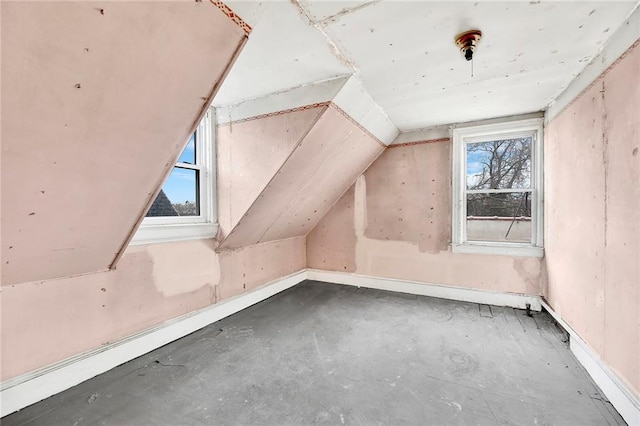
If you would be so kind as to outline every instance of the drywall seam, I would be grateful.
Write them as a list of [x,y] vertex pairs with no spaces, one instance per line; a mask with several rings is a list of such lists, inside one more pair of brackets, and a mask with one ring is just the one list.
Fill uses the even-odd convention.
[[[262,241],[264,237],[279,220],[289,209],[294,202],[298,199],[298,197],[301,193],[305,193],[310,184],[316,180],[316,176],[320,173],[325,169],[328,162],[333,161],[333,156],[331,155],[324,160],[313,174],[308,182],[305,183],[301,189],[297,191],[293,197],[287,205],[265,230],[260,236],[258,241]],[[341,140],[341,144],[350,137],[353,132],[353,130],[344,136]],[[338,145],[331,153],[332,154],[340,148]],[[306,233],[304,236],[306,237]]]
[[410,146],[425,144],[432,143],[445,142],[449,142],[451,138],[447,137],[443,137],[445,138],[441,138],[428,140],[401,143],[389,145],[389,148],[405,147]]
[[640,425],[640,399],[634,393],[602,360],[597,354],[573,329],[570,325],[541,298],[541,305],[557,322],[570,336],[570,349],[574,355],[589,374],[619,413],[629,425]]
[[0,418],[74,386],[124,363],[196,331],[204,327],[260,302],[297,284],[306,278],[306,269],[293,274],[280,278],[241,295],[197,311],[190,313],[108,345],[78,355],[6,381],[0,384]]
[[313,25],[318,24],[323,25],[329,22],[335,21],[341,17],[380,2],[382,0],[371,0],[351,8],[347,7],[343,8],[342,10],[332,15],[326,17],[322,19],[316,21],[312,21]]
[[223,248],[222,246],[226,240],[230,238],[234,231],[240,225],[256,202],[262,195],[266,189],[272,182],[296,150],[312,129],[313,129],[328,107],[323,107],[326,108],[317,115],[304,133],[300,137],[287,157],[282,162],[268,181],[261,190],[258,195],[224,238],[220,242],[219,246],[215,250],[216,252],[233,251],[233,248]]
[[640,43],[640,1],[631,12],[628,17],[624,22],[614,33],[602,49],[567,86],[547,107],[547,123],[557,116],[563,111],[570,106],[595,84],[598,78],[605,75],[632,50]]
[[524,309],[529,305],[531,310],[541,311],[540,296],[511,293],[497,292],[422,282],[410,281],[354,274],[354,273],[307,269],[307,279],[339,284],[405,293],[451,300]]
[[336,104],[330,101],[329,106],[337,111],[365,133],[384,148],[388,147],[384,143],[365,128],[353,118]]
[[[115,269],[118,262],[121,258],[145,217],[146,214],[160,191],[165,180],[167,179],[188,141],[186,139],[183,146],[176,153],[169,163],[165,164],[166,169],[156,187],[156,190],[151,194],[124,242],[119,249],[109,267],[110,270]],[[249,39],[244,35],[239,42],[230,60],[227,64],[219,78],[212,88],[200,112],[192,124],[190,134],[196,130],[200,122],[207,112],[215,96],[240,54],[244,46]]]
[[[353,186],[354,186],[360,176],[364,175],[364,174],[371,166],[385,151],[388,146],[377,154],[366,167],[361,174],[356,177],[350,184],[330,206],[325,215],[326,216],[333,208],[351,188]],[[322,217],[321,219],[313,228],[309,230],[305,236],[306,237],[318,227],[322,221]]]
[[[308,182],[296,195],[293,199],[278,217],[273,222],[261,236],[260,241],[264,237],[271,228],[288,209],[292,202],[296,199],[299,194],[304,192],[309,185]],[[369,162],[364,170],[359,174],[363,174],[370,166],[384,151],[387,146],[378,140],[359,126],[358,127],[371,137],[382,145],[383,149]],[[355,183],[356,177],[336,199],[329,207],[326,211],[328,213],[331,209],[351,187]],[[314,180],[316,175],[323,169],[325,168],[325,164],[331,159],[327,158],[321,165],[315,173],[312,180]],[[335,106],[336,110],[349,118],[344,111],[340,110],[340,107]],[[342,140],[343,141],[349,138],[354,131],[350,131]],[[304,234],[305,238],[315,227],[315,226],[310,230]],[[353,123],[353,119],[349,121]],[[319,221],[316,226],[320,223]]]
[[337,45],[329,35],[323,25],[318,22],[316,22],[311,18],[310,14],[302,4],[300,0],[290,0],[293,5],[307,23],[318,31],[323,37],[327,43],[330,50],[336,58],[340,62],[352,70],[354,74],[359,72],[356,64],[352,61],[341,51]]

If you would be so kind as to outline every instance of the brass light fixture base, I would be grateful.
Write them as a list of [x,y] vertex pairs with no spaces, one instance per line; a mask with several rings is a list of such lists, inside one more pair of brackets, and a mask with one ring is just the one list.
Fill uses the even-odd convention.
[[482,32],[479,30],[469,30],[458,35],[455,39],[455,44],[459,47],[465,58],[468,61],[472,60],[474,51],[482,36]]

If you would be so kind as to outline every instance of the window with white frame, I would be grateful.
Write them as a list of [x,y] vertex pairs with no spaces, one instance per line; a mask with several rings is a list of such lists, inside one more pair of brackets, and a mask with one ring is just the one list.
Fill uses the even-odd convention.
[[215,196],[215,175],[214,122],[215,112],[209,109],[195,131],[190,137],[171,172],[167,178],[133,239],[131,244],[138,244],[215,237],[217,230]]
[[453,128],[453,198],[452,251],[459,252],[541,257],[543,253],[542,202],[542,149],[543,125],[542,118],[457,128]]

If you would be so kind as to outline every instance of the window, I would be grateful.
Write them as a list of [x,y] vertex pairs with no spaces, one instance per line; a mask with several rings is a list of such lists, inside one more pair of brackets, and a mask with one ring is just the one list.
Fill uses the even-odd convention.
[[542,118],[458,128],[453,128],[453,198],[452,251],[464,253],[479,253],[539,257],[543,256],[542,217]]
[[147,213],[140,227],[132,240],[132,244],[139,244],[215,237],[217,231],[215,197],[215,168],[213,140],[214,133],[214,110],[208,110],[195,132],[191,136],[159,193]]

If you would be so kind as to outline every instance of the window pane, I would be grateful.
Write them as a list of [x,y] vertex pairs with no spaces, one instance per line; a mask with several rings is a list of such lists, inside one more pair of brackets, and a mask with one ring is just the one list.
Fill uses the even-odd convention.
[[195,153],[196,148],[195,139],[195,133],[191,135],[191,136],[184,150],[180,156],[177,162],[180,163],[195,164],[196,152]]
[[199,210],[198,171],[184,168],[175,167],[146,215],[147,217],[186,216],[199,216]]
[[517,242],[531,242],[531,201],[532,196],[530,192],[521,193],[473,194],[467,194],[467,240],[474,241]]
[[467,144],[467,159],[466,170],[467,189],[531,189],[531,152],[532,138],[530,137],[507,139]]

